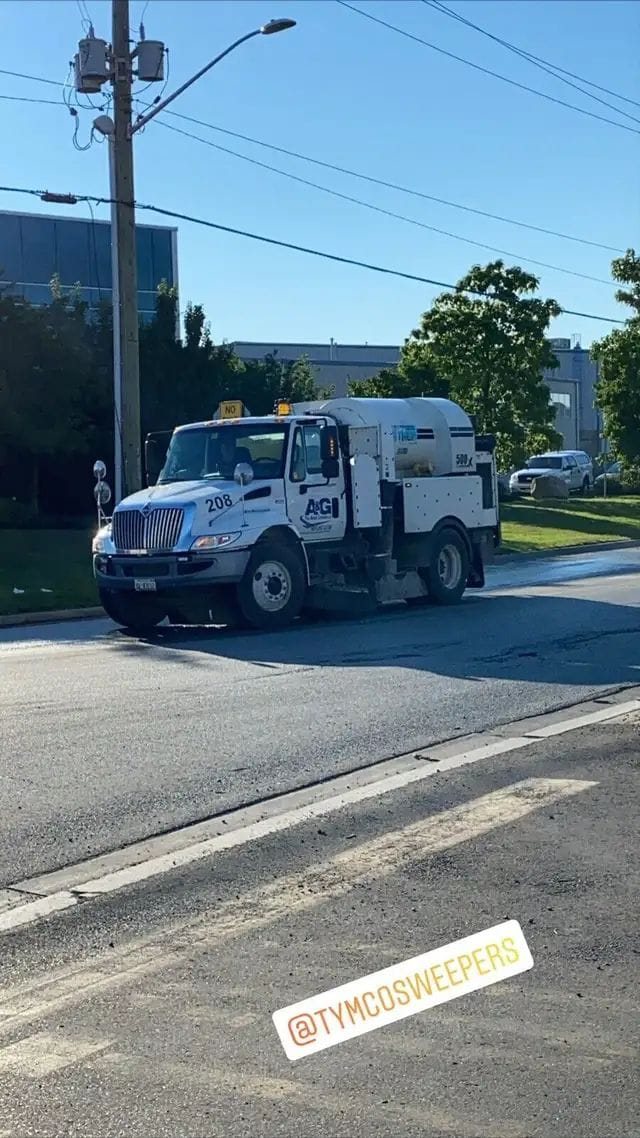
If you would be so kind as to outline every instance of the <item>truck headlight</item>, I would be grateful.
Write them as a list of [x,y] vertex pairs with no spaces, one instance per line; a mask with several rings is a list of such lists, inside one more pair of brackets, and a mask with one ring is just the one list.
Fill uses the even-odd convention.
[[241,535],[241,531],[224,534],[214,534],[202,536],[195,539],[190,548],[195,551],[204,551],[216,549],[227,546],[236,541]]
[[92,553],[97,554],[107,552],[112,543],[112,526],[110,522],[109,524],[100,529],[94,537],[92,543]]

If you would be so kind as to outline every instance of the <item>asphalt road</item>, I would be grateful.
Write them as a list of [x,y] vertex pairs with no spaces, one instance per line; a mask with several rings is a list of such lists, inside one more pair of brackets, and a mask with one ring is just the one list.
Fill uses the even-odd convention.
[[166,630],[147,642],[127,637],[105,621],[0,632],[0,849],[0,885],[55,868],[177,826],[424,745],[558,707],[637,681],[640,664],[640,550],[624,551],[503,566],[492,574],[489,590],[469,595],[457,610],[391,611],[375,619],[299,627],[270,636]]
[[[399,790],[334,815],[226,853],[2,937],[0,960],[0,1135],[4,1138],[265,1138],[278,1134],[309,1138],[386,1138],[391,1134],[420,1138],[638,1138],[638,949],[633,916],[638,889],[637,846],[639,724],[638,717],[553,738]],[[508,920],[519,921],[533,956],[534,969],[291,1063],[285,1055],[270,1017],[275,1010]],[[502,805],[489,821],[481,803],[498,796]],[[452,817],[466,815],[451,842]],[[521,783],[533,778],[537,789],[527,797]],[[518,818],[510,814],[504,795],[517,806]]]

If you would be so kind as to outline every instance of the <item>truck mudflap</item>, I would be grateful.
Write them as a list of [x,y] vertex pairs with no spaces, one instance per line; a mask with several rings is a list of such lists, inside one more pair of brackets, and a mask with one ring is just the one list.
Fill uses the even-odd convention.
[[483,552],[484,550],[484,545],[473,544],[472,549],[472,555],[469,573],[467,580],[467,587],[479,589],[483,588],[485,584],[485,573]]

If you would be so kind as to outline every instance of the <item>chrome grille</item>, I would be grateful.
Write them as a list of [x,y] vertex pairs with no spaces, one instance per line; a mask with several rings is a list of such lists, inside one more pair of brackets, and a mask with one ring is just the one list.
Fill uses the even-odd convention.
[[122,551],[143,550],[151,552],[168,551],[172,550],[179,539],[184,513],[182,508],[159,507],[154,509],[145,517],[142,511],[137,509],[116,510],[112,519],[112,535],[117,550]]

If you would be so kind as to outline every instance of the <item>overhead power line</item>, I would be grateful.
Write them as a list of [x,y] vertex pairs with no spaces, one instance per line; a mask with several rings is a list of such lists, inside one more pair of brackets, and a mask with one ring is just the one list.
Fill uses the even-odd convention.
[[[618,254],[623,253],[623,249],[582,237],[519,220],[447,199],[358,171],[243,134],[191,116],[171,111],[164,111],[162,113],[225,135],[236,138],[275,152],[376,185],[462,211],[510,225]],[[53,80],[0,69],[1,74],[47,84],[60,88],[61,84]],[[152,105],[144,102],[140,104],[146,109],[150,109]],[[79,106],[77,110],[89,110],[92,108]],[[59,105],[52,101],[51,105]]]
[[63,86],[60,82],[48,79],[38,76],[34,76],[0,68],[0,74],[15,78],[23,79],[32,82],[37,82],[61,88]]
[[339,5],[406,38],[418,43],[483,73],[498,79],[512,86],[536,95],[548,101],[623,130],[640,135],[640,130],[628,125],[598,114],[512,79],[445,49],[355,6],[345,0],[335,0]]
[[[288,242],[228,226],[181,212],[171,210],[151,204],[136,202],[134,207],[139,210],[202,226],[213,230],[243,237],[271,246],[282,248],[338,263],[361,268],[374,272],[436,287],[449,291],[460,292],[458,286],[419,275],[346,257],[336,254]],[[561,307],[561,313],[613,324],[625,325],[626,321],[598,314],[592,314]],[[21,194],[41,198],[45,191],[28,188],[0,185],[0,192]],[[73,194],[73,197],[79,202],[107,205],[114,204],[114,199],[102,196]],[[487,297],[488,293],[478,290],[468,289],[463,291],[471,295]]]
[[467,244],[535,265],[613,287],[617,287],[613,281],[598,277],[561,266],[555,265],[503,249],[439,228],[418,220],[314,182],[223,146],[159,119],[159,124],[167,129],[212,148],[291,180],[388,217]]
[[0,99],[4,101],[11,101],[21,103],[26,103],[64,107],[64,102],[60,100],[45,99],[21,96],[13,96],[4,94],[0,94]]
[[[242,133],[218,126],[194,117],[170,111],[166,111],[162,113],[240,140],[346,175],[409,195],[511,225],[615,253],[624,253],[623,249],[588,239],[532,224],[459,203],[341,166],[246,135]],[[142,104],[145,108],[151,104]]]
[[[565,77],[572,74],[551,63],[519,47],[479,26],[438,0],[421,0],[424,4],[441,14],[445,15],[471,28],[515,54],[526,60],[541,70],[604,106],[640,125],[640,119],[630,114],[618,107],[594,94]],[[607,90],[580,76],[573,75],[572,78],[607,93],[613,97],[626,101],[633,105],[640,106],[640,104],[619,94]]]

